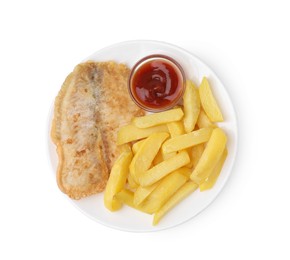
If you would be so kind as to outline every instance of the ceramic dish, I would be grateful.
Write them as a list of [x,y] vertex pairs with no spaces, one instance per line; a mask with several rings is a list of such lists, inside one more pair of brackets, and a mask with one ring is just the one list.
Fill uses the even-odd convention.
[[[221,191],[229,177],[233,166],[236,154],[238,137],[237,130],[237,122],[234,108],[226,89],[213,71],[204,63],[198,58],[189,52],[176,46],[167,43],[152,41],[130,41],[116,44],[103,49],[94,53],[83,60],[105,61],[112,60],[126,64],[132,68],[137,61],[146,56],[154,54],[160,54],[169,56],[176,60],[182,67],[187,78],[192,80],[199,85],[204,75],[210,80],[214,94],[220,106],[224,116],[225,121],[222,123],[218,123],[226,133],[228,137],[228,156],[221,173],[214,187],[210,190],[204,192],[196,191],[170,211],[160,222],[157,226],[152,226],[152,216],[137,211],[126,206],[116,212],[111,212],[106,209],[103,202],[103,193],[92,196],[79,200],[74,200],[68,199],[72,204],[76,206],[79,210],[92,219],[104,225],[121,230],[137,232],[156,231],[173,227],[191,219],[207,207],[217,196]],[[54,111],[50,111],[48,129],[48,142],[49,158],[51,162],[53,170],[53,174],[55,174],[58,160],[55,147],[50,138],[49,134],[53,112]]]

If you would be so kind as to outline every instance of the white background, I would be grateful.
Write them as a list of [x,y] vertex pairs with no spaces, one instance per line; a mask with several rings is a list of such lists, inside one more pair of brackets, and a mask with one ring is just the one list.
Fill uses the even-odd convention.
[[[1,1],[0,6],[0,159],[0,259],[134,259],[189,259],[289,259],[290,225],[289,115],[290,109],[289,83],[290,53],[289,25],[290,21],[289,8],[286,1],[174,1],[82,1]],[[129,233],[108,228],[94,222],[83,215],[73,207],[58,189],[47,157],[46,144],[47,118],[50,107],[65,77],[81,60],[97,50],[117,42],[138,39],[160,40],[178,45],[197,55],[217,73],[229,92],[238,115],[239,131],[239,149],[232,175],[223,191],[210,207],[190,221],[176,228],[155,233]]]

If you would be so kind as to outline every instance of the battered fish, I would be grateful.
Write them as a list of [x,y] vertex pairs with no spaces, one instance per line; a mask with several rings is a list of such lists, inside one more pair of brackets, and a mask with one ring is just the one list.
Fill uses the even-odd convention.
[[114,62],[92,62],[90,61],[77,65],[74,70],[66,79],[55,101],[54,116],[51,133],[52,140],[56,144],[59,161],[57,173],[57,182],[60,189],[70,197],[74,199],[78,199],[103,191],[107,181],[111,167],[119,153],[116,144],[118,127],[129,123],[133,116],[143,115],[144,111],[138,108],[131,99],[127,89],[127,85],[129,74],[129,68],[123,64],[118,64]]

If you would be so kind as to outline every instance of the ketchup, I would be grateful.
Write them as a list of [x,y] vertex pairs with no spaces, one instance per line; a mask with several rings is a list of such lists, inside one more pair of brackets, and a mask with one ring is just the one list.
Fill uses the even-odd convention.
[[131,91],[134,99],[145,109],[156,109],[160,110],[169,108],[176,104],[183,94],[184,88],[184,78],[182,70],[178,64],[169,57],[161,55],[154,55],[143,59],[135,65],[132,72],[130,82]]

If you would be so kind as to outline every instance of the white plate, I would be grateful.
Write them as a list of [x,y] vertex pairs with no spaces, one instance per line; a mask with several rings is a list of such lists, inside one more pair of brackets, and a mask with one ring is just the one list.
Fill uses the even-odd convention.
[[[88,197],[77,201],[69,199],[80,211],[94,220],[100,223],[110,227],[122,230],[139,232],[163,230],[180,224],[194,217],[204,209],[217,197],[230,175],[237,149],[237,143],[238,139],[237,132],[237,124],[235,112],[231,101],[225,88],[214,72],[198,58],[190,53],[178,47],[167,43],[152,41],[130,41],[113,45],[97,52],[88,57],[84,60],[106,61],[111,60],[124,63],[131,67],[140,59],[151,54],[162,54],[170,56],[179,62],[185,71],[187,78],[192,80],[198,84],[201,82],[203,76],[209,77],[211,84],[215,95],[225,118],[225,122],[218,124],[226,131],[228,138],[228,157],[216,184],[213,189],[204,192],[196,191],[173,209],[163,218],[157,226],[152,226],[152,222],[153,216],[142,213],[125,206],[119,211],[112,213],[105,208],[103,202],[103,193]],[[55,147],[49,137],[48,140],[49,155],[55,174],[57,167],[57,157]],[[49,119],[49,131],[52,117],[52,110]]]

